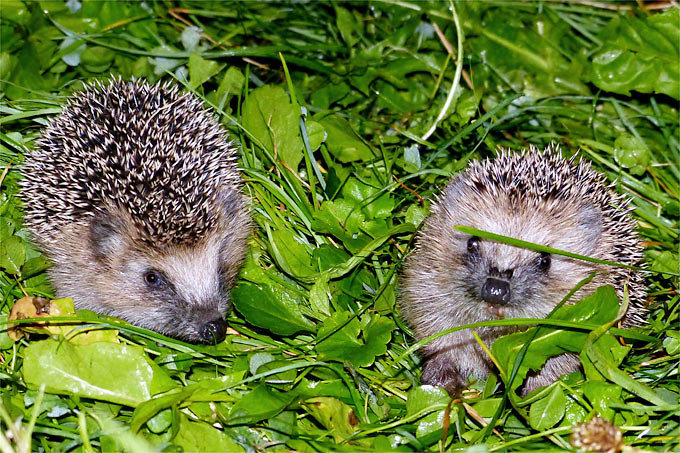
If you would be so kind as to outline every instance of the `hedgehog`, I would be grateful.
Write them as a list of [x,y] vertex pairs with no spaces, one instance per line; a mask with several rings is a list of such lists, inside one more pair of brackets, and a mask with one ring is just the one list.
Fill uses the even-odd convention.
[[250,227],[250,215],[236,163],[236,152],[219,123],[198,99],[169,83],[152,85],[145,81],[115,79],[108,82],[95,82],[71,98],[61,113],[44,128],[34,150],[26,155],[21,186],[26,224],[33,240],[53,263],[47,274],[58,297],[73,297],[75,307],[121,318],[135,325],[193,343],[222,342],[227,330],[225,318],[230,307],[230,292],[245,256]]
[[[454,229],[454,225],[463,225],[579,254],[634,266],[641,262],[643,250],[631,216],[630,199],[614,191],[604,176],[596,171],[584,160],[564,159],[555,145],[541,151],[534,147],[515,154],[502,149],[496,159],[471,162],[465,171],[455,176],[433,202],[430,214],[424,221],[413,251],[406,261],[401,284],[400,311],[418,340],[460,325],[506,318],[545,318],[570,290],[594,271],[596,276],[574,294],[573,301],[593,293],[598,286],[613,285],[620,298],[627,284],[630,303],[623,320],[625,326],[640,325],[644,319],[644,288],[641,273],[530,250],[465,234]],[[487,376],[493,365],[468,328],[444,336],[429,343],[422,350],[425,360],[421,378],[422,383],[443,387],[452,395],[459,393],[467,384],[469,377],[482,378]],[[531,374],[524,384],[523,395],[550,383],[562,375],[578,370],[580,362],[575,355],[563,354],[549,359],[539,373]],[[475,330],[489,347],[500,336],[521,330],[518,326],[485,327]]]

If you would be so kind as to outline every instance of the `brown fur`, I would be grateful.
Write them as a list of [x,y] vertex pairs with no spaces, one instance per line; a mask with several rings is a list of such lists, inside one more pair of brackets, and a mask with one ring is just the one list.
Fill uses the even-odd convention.
[[[639,273],[597,265],[561,256],[552,255],[549,269],[541,270],[539,263],[541,255],[537,252],[487,240],[479,240],[479,250],[468,251],[467,245],[471,237],[454,229],[454,225],[463,225],[600,259],[639,264],[642,250],[626,205],[628,201],[604,184],[604,178],[584,163],[575,163],[562,159],[556,149],[543,153],[533,150],[520,154],[503,153],[495,161],[475,162],[465,172],[454,177],[435,202],[417,241],[415,251],[407,260],[401,287],[401,312],[419,340],[454,326],[502,318],[541,318],[546,316],[574,286],[595,270],[599,272],[592,281],[577,292],[571,300],[577,300],[590,294],[600,285],[612,284],[621,295],[624,281],[630,278],[631,306],[625,320],[626,324],[636,324],[643,313],[642,304],[644,290]],[[427,359],[422,377],[423,382],[444,387],[452,393],[465,385],[469,376],[484,378],[492,368],[492,363],[473,338],[471,331],[466,329],[437,339],[425,346],[423,352]],[[563,355],[551,359],[541,372],[527,381],[526,391],[546,384],[578,368],[578,360],[572,356]],[[492,304],[482,299],[482,287],[490,276],[508,283],[511,295],[506,304]],[[475,330],[489,347],[497,337],[520,330],[514,327],[487,327]]]
[[[54,263],[48,274],[59,297],[73,297],[76,307],[122,318],[132,323],[172,336],[195,342],[223,338],[226,327],[224,320],[230,305],[229,293],[244,258],[250,221],[247,204],[240,190],[241,181],[236,169],[235,154],[224,131],[197,99],[172,87],[114,80],[107,85],[93,86],[75,96],[60,115],[45,128],[36,148],[26,159],[22,194],[25,201],[26,221],[34,240]],[[146,279],[150,272],[159,277],[158,285],[149,285]]]

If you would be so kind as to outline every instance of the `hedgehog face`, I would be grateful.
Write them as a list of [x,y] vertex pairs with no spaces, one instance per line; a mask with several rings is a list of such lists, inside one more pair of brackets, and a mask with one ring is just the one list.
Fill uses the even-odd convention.
[[49,270],[50,277],[56,288],[59,297],[73,297],[77,309],[87,309],[124,319],[133,324],[154,330],[169,336],[196,343],[213,343],[222,341],[226,334],[226,323],[224,319],[230,307],[229,291],[237,276],[244,253],[248,219],[245,211],[238,217],[230,230],[221,222],[198,242],[188,244],[151,246],[140,239],[138,227],[124,211],[112,210],[93,217],[89,222],[70,225],[59,232],[61,240],[58,244],[48,243],[44,248],[56,264]]
[[556,200],[550,198],[529,204],[525,199],[499,196],[495,198],[483,193],[479,193],[462,184],[454,185],[448,189],[446,196],[453,201],[442,206],[440,221],[433,226],[442,230],[441,234],[447,239],[443,247],[451,251],[449,268],[441,263],[441,270],[450,275],[439,280],[453,286],[450,291],[458,296],[468,312],[476,312],[475,320],[524,317],[545,317],[567,292],[595,268],[590,264],[561,256],[555,256],[463,234],[453,230],[453,225],[463,225],[584,255],[601,255],[598,246],[602,228],[596,208],[590,204],[564,206]]
[[[591,169],[588,163],[564,160],[556,150],[550,148],[543,153],[536,150],[514,154],[503,152],[495,159],[471,163],[466,170],[454,178],[432,205],[432,211],[425,221],[413,253],[407,260],[401,289],[400,310],[418,340],[456,326],[501,318],[544,318],[582,280],[596,270],[596,276],[573,295],[572,301],[576,301],[591,293],[598,286],[611,284],[621,293],[624,284],[629,285],[631,308],[624,319],[624,326],[639,323],[643,286],[640,274],[595,265],[561,256],[545,254],[463,234],[455,229],[455,225],[462,225],[591,257],[634,264],[641,260],[641,248],[627,206],[626,198],[611,190],[603,176]],[[422,375],[423,383],[442,386],[451,392],[466,385],[468,376],[484,377],[492,367],[491,361],[468,329],[462,329],[435,339],[422,348],[426,361]],[[576,369],[579,361],[570,356],[558,356],[549,360],[541,372],[526,383],[525,392],[550,382],[562,374]],[[499,337],[522,328],[515,326],[475,328],[481,339],[489,346]]]
[[176,337],[196,342],[222,341],[226,331],[224,319],[229,304],[228,293],[245,256],[245,243],[250,230],[248,209],[240,190],[241,180],[236,167],[236,153],[222,127],[200,100],[169,85],[150,85],[143,81],[125,82],[120,79],[91,87],[74,96],[59,115],[43,131],[35,149],[28,155],[23,169],[22,194],[26,202],[26,223],[34,239],[54,263],[49,274],[59,297],[73,297],[76,307],[124,318],[133,323]]
[[[99,311],[103,308],[110,314],[125,319],[134,324],[153,329],[170,336],[194,342],[214,343],[223,341],[226,333],[225,317],[229,309],[229,289],[238,272],[235,262],[239,264],[243,240],[224,228],[216,228],[198,242],[188,245],[178,245],[168,244],[157,247],[146,245],[140,236],[138,228],[130,217],[119,211],[96,217],[90,223],[90,244],[97,271],[91,290],[100,298],[94,301]],[[110,293],[113,288],[116,295]]]

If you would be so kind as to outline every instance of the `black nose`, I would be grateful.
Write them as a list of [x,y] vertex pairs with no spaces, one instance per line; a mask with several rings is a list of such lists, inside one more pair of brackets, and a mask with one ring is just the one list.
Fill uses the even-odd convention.
[[225,339],[226,335],[227,325],[224,319],[219,318],[205,324],[202,328],[200,332],[201,337],[204,342],[214,344],[221,343]]
[[482,299],[489,303],[496,305],[506,305],[510,299],[511,293],[510,286],[507,281],[491,277],[488,277],[482,287],[481,293]]

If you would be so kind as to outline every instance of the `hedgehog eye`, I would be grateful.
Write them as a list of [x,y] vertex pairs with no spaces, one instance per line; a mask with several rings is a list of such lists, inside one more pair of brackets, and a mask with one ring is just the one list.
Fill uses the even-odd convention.
[[480,238],[475,236],[473,236],[468,240],[467,245],[467,251],[472,254],[475,254],[479,252],[480,246]]
[[538,262],[538,266],[542,271],[546,271],[550,268],[551,264],[551,255],[547,253],[543,252],[540,256]]
[[156,288],[160,286],[163,280],[162,276],[158,271],[154,270],[149,270],[144,275],[144,280],[147,285],[152,288]]

